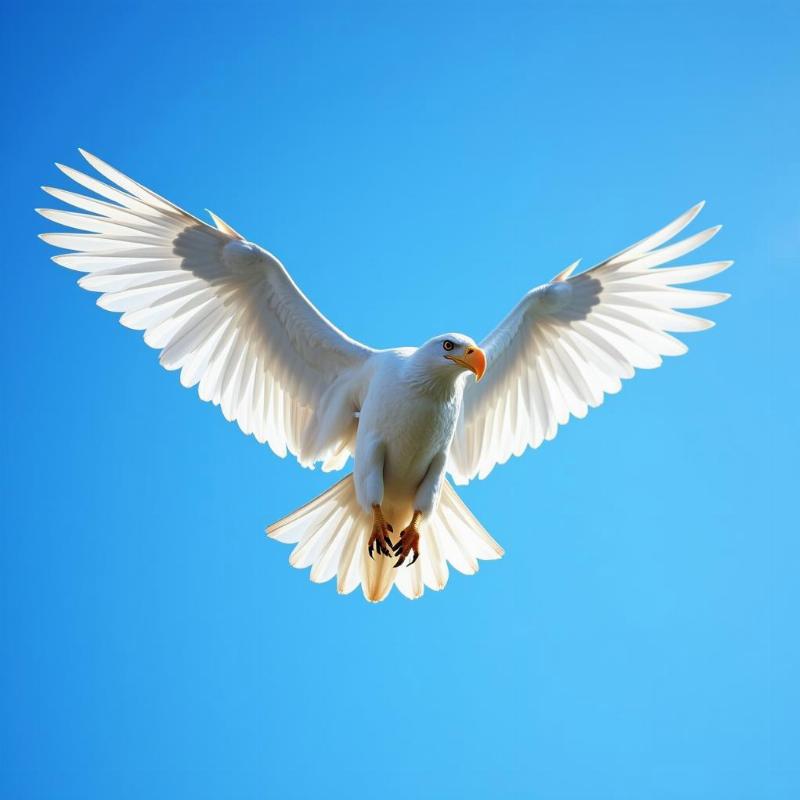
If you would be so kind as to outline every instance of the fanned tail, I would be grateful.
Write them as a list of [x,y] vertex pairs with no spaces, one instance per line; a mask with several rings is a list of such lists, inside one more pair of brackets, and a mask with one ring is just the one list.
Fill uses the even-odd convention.
[[[360,585],[367,600],[377,602],[384,600],[394,584],[402,594],[411,599],[420,598],[426,586],[435,591],[445,588],[449,576],[448,563],[463,574],[473,574],[479,570],[478,560],[493,560],[501,557],[505,552],[475,518],[449,483],[445,480],[437,508],[423,523],[420,541],[421,557],[411,566],[394,569],[394,559],[381,556],[368,557],[367,546],[372,526],[371,515],[363,511],[356,499],[352,473],[301,508],[267,528],[267,534],[278,541],[296,545],[288,559],[295,568],[311,567],[310,580],[321,584],[337,576],[337,591],[346,595]],[[396,533],[409,520],[393,518],[390,511],[386,518],[392,519]]]

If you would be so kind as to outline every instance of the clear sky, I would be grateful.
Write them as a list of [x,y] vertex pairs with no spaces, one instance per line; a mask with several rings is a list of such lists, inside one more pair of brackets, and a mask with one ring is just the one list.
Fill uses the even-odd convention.
[[[800,17],[795,3],[290,3],[251,5],[163,2],[139,9],[44,2],[5,8],[2,32],[4,283],[1,296],[4,349],[0,676],[0,796],[10,798],[540,798],[548,800],[785,800],[800,796],[797,745],[798,529],[786,506],[797,492],[797,282],[800,248]],[[726,223],[703,255],[738,263],[707,286],[733,292],[733,300],[709,312],[718,327],[688,338],[690,353],[636,379],[583,421],[573,421],[551,442],[463,490],[464,499],[508,552],[472,578],[454,574],[446,590],[412,603],[394,594],[379,607],[315,584],[287,564],[289,548],[265,539],[262,529],[333,482],[259,446],[158,367],[156,355],[48,260],[53,252],[34,236],[50,226],[31,210],[46,203],[39,184],[65,185],[52,161],[78,164],[77,146],[86,147],[196,214],[209,206],[247,236],[276,252],[317,305],[348,333],[375,346],[414,344],[453,328],[481,339],[525,292],[581,256],[589,265],[654,230],[702,198],[708,205],[693,229]]]

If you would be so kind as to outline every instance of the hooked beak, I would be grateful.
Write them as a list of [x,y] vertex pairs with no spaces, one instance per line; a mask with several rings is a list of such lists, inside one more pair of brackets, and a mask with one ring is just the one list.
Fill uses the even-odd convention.
[[470,370],[476,376],[476,380],[480,381],[485,372],[487,363],[485,352],[479,346],[469,346],[465,348],[462,356],[447,355],[446,358]]

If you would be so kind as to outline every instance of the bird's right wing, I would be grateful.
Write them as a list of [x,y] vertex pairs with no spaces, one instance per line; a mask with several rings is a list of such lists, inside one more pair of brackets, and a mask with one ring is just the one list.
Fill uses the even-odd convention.
[[[342,375],[359,367],[374,351],[343,334],[319,312],[303,294],[276,257],[247,241],[213,214],[215,229],[82,150],[87,161],[114,186],[67,167],[58,166],[70,179],[104,199],[46,187],[44,191],[87,214],[63,210],[37,209],[46,219],[82,232],[42,234],[42,240],[73,253],[52,257],[59,265],[86,273],[79,281],[81,288],[102,293],[97,305],[122,314],[121,324],[144,332],[145,343],[161,351],[160,362],[167,370],[179,370],[183,386],[199,385],[199,397],[220,406],[227,420],[236,420],[242,431],[268,443],[277,455],[299,454],[304,444],[303,435],[325,390]],[[327,453],[304,453],[304,464],[324,458]]]

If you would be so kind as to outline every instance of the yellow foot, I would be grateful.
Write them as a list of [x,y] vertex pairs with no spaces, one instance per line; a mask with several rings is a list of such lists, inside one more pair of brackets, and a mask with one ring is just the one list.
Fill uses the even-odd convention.
[[413,558],[406,566],[412,566],[419,557],[419,539],[420,535],[417,526],[421,513],[415,511],[409,525],[401,532],[399,541],[394,547],[394,555],[400,556],[394,566],[396,568],[402,565],[405,561],[408,555],[413,552]]
[[393,527],[384,520],[380,504],[373,506],[373,526],[371,535],[368,544],[368,551],[370,558],[373,558],[373,547],[379,554],[390,556],[394,547],[393,543],[389,537],[389,533],[393,533]]

